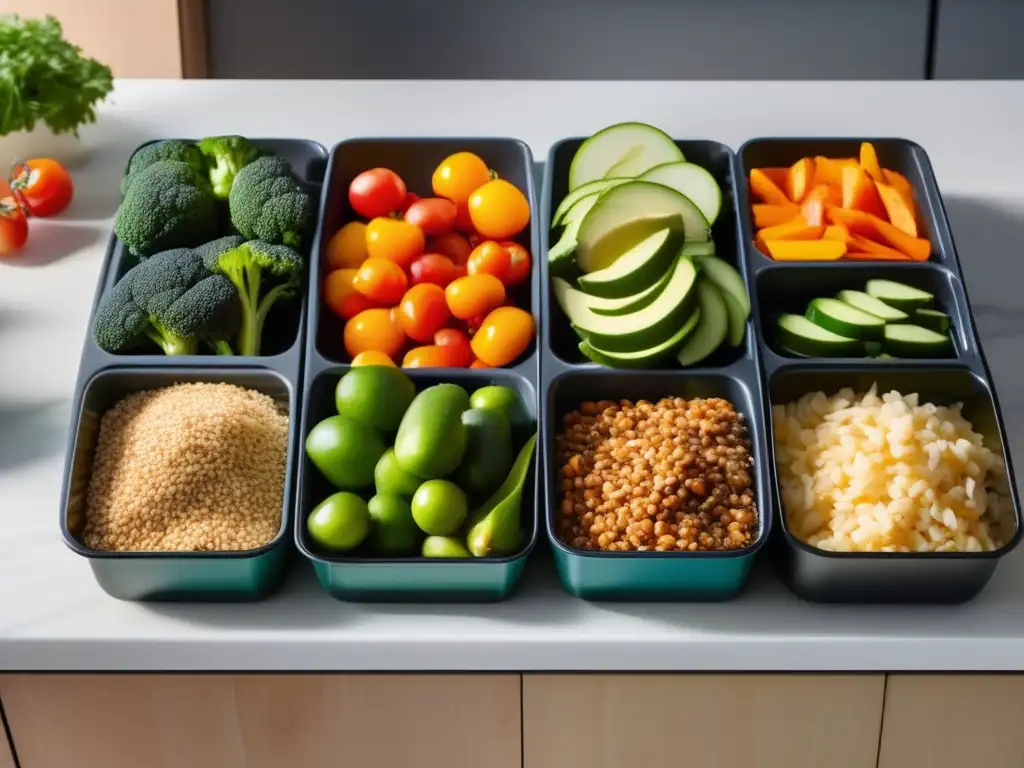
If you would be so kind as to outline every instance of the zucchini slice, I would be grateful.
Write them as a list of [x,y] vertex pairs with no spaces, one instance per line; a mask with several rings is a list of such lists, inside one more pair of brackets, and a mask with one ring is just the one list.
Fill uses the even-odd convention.
[[812,300],[807,307],[806,317],[814,323],[841,336],[863,340],[878,340],[882,338],[885,320],[836,299],[818,298]]
[[570,192],[591,181],[620,177],[635,177],[658,165],[684,161],[685,157],[672,138],[657,128],[638,122],[625,122],[608,127],[596,133],[584,142],[577,151],[570,165],[568,182]]
[[863,341],[842,336],[821,327],[802,316],[793,314],[786,314],[779,317],[777,324],[777,339],[779,346],[789,353],[797,356],[816,357],[859,357],[865,354]]

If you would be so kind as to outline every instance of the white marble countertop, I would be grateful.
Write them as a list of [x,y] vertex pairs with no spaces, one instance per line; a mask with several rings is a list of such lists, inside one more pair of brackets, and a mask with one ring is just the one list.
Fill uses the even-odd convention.
[[63,546],[57,524],[64,447],[72,394],[87,317],[115,206],[119,176],[133,147],[153,137],[225,133],[312,138],[328,146],[343,138],[380,135],[510,135],[527,140],[539,162],[559,137],[582,135],[626,118],[652,123],[676,136],[718,139],[735,149],[754,136],[793,135],[903,136],[918,141],[930,155],[947,206],[1014,455],[1024,456],[1024,177],[1024,82],[766,83],[355,82],[121,81],[99,122],[82,133],[89,156],[74,172],[79,197],[60,219],[33,223],[29,249],[21,259],[0,262],[0,670],[1024,670],[1024,546],[1005,560],[980,598],[958,607],[866,607],[810,605],[788,594],[768,564],[758,563],[748,588],[737,600],[722,604],[587,604],[562,592],[547,552],[537,553],[515,598],[503,604],[475,606],[358,605],[336,602],[320,591],[309,566],[297,559],[284,590],[265,602],[240,605],[134,604],[111,599],[94,583],[88,563]]

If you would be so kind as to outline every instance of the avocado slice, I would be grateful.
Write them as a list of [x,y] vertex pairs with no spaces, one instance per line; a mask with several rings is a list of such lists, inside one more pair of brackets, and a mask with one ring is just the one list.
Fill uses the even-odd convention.
[[700,323],[696,330],[679,351],[677,358],[682,367],[694,366],[712,354],[725,342],[729,326],[729,316],[725,300],[721,292],[712,281],[702,277],[698,282],[697,287],[700,315]]
[[692,335],[700,322],[701,310],[697,307],[688,320],[669,339],[651,348],[632,352],[615,352],[594,348],[586,338],[578,344],[580,351],[589,359],[599,364],[615,368],[653,368],[674,351]]
[[666,228],[657,231],[623,254],[609,266],[604,269],[582,275],[578,281],[581,289],[590,295],[607,298],[621,298],[635,294],[658,282],[669,268],[683,241],[682,231]]

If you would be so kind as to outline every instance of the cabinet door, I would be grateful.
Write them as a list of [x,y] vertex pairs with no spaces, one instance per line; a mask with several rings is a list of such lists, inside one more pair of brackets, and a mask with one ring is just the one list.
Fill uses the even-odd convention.
[[0,678],[0,689],[22,768],[282,768],[320,768],[336,765],[382,768],[407,765],[425,768],[520,768],[520,683],[517,675],[490,676],[374,675],[298,676],[154,676],[44,676],[14,675]]
[[1024,28],[1024,3],[1007,0],[939,0],[937,8],[936,31],[933,57],[934,78],[939,79],[1016,79],[1024,77],[1024,48],[1020,44],[1021,32]]
[[983,768],[1021,768],[1024,762],[1024,677],[1018,675],[889,675],[886,693],[885,714],[878,768],[906,768],[910,766],[926,766],[930,768],[963,768],[968,765]]
[[523,676],[524,768],[619,768],[626,765],[654,768],[749,766],[760,768],[875,768],[885,680],[882,675],[665,675],[639,675]]
[[6,734],[1,725],[0,727],[0,768],[16,768],[9,746]]

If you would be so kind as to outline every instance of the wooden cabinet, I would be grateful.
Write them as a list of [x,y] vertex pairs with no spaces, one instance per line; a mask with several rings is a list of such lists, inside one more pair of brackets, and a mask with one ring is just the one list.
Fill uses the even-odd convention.
[[906,768],[910,766],[926,766],[930,768],[964,768],[972,765],[981,768],[1021,768],[1024,764],[1024,677],[1017,675],[904,675],[889,675],[886,694],[885,713],[878,768]]
[[16,768],[12,754],[10,750],[4,729],[0,726],[0,768]]
[[42,676],[18,675],[0,677],[0,691],[22,768],[282,768],[320,768],[339,764],[370,768],[416,765],[425,768],[520,768],[520,680],[518,675],[407,675],[266,675],[231,676],[213,675],[108,675]]
[[524,768],[615,768],[639,764],[648,768],[676,768],[680,765],[773,768],[874,768],[882,713],[884,675],[663,675],[581,675],[523,676],[523,740]]

